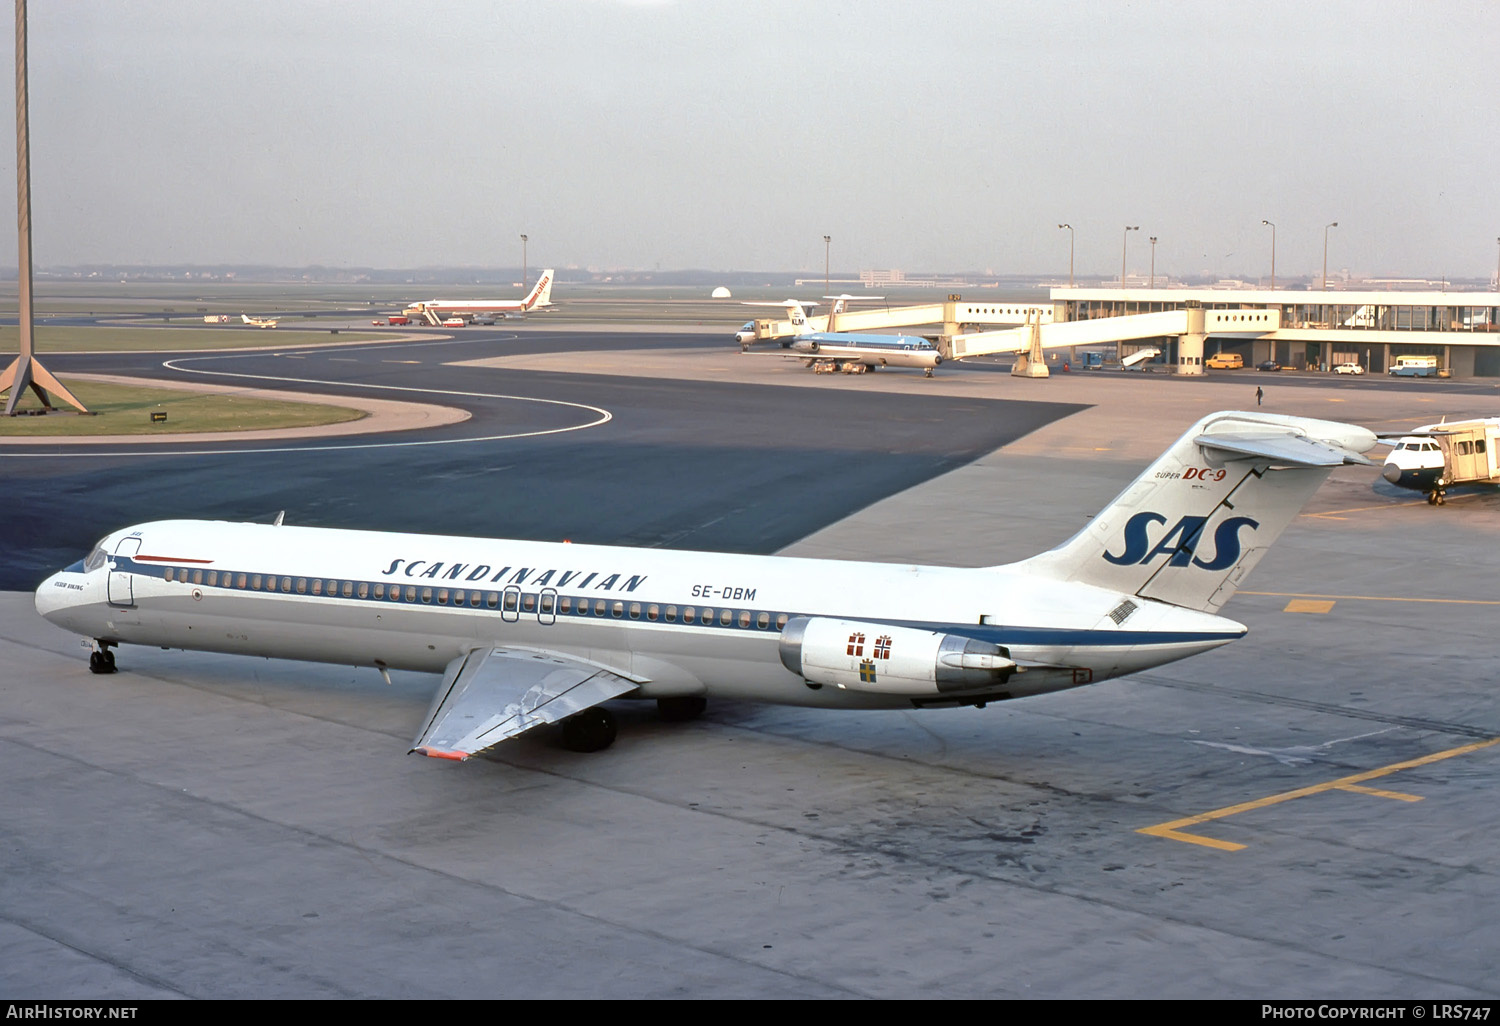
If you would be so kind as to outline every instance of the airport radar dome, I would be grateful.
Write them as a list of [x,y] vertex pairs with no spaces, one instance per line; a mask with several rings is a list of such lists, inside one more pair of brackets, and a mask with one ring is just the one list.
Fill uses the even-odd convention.
[[731,292],[727,287],[719,286],[714,289],[710,298],[719,299],[726,299],[731,298]]

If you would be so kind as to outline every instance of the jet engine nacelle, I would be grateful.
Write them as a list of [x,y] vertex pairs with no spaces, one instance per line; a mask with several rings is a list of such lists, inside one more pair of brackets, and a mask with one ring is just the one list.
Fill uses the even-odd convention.
[[819,617],[795,617],[783,628],[779,648],[782,663],[810,683],[881,694],[926,697],[978,690],[1003,685],[1017,668],[1002,646],[961,636],[867,622]]

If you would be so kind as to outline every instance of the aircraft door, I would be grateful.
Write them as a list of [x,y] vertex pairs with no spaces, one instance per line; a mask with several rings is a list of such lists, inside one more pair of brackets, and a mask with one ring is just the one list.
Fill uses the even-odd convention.
[[[134,606],[133,587],[133,574],[127,570],[117,568],[118,564],[116,559],[111,559],[107,583],[108,601],[110,605],[127,607]],[[124,558],[133,557],[139,550],[141,541],[140,537],[128,537],[121,540],[117,545],[114,556]]]
[[520,611],[521,589],[515,585],[508,585],[502,593],[501,616],[503,621],[512,623],[519,621]]
[[1480,425],[1477,429],[1464,430],[1438,440],[1447,460],[1450,481],[1457,482],[1481,480],[1488,476],[1488,459],[1484,426]]
[[544,625],[554,624],[555,620],[558,596],[555,589],[545,588],[540,592],[537,610],[538,621]]

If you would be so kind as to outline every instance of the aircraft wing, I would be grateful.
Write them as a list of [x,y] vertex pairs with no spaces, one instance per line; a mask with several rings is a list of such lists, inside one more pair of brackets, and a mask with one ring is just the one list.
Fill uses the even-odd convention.
[[608,669],[577,658],[547,651],[496,646],[473,649],[450,663],[411,751],[429,756],[461,760],[540,725],[556,722],[580,711],[634,690],[639,684]]

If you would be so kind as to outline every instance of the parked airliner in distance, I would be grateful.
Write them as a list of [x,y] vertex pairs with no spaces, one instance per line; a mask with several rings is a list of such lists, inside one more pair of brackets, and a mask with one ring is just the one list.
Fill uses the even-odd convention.
[[713,696],[843,710],[978,705],[1089,684],[1167,663],[1236,641],[1247,628],[1217,613],[1334,466],[1365,460],[1377,437],[1359,426],[1273,414],[1224,412],[1205,416],[1071,540],[1037,556],[1001,567],[958,568],[200,521],[158,521],[124,528],[103,538],[85,559],[50,576],[35,592],[36,608],[48,621],[94,639],[91,669],[113,672],[116,645],[135,644],[443,673],[411,750],[459,760],[545,723],[561,722],[564,743],[578,750],[602,749],[615,738],[613,719],[599,704],[614,698],[655,699],[666,718],[690,718]]
[[1447,489],[1452,485],[1500,482],[1500,418],[1477,419],[1430,424],[1419,428],[1395,442],[1382,467],[1382,477],[1391,484],[1427,493],[1429,505],[1446,504]]
[[[796,334],[780,340],[783,351],[770,354],[803,359],[806,365],[819,372],[861,373],[883,367],[902,367],[921,368],[929,378],[943,358],[933,342],[919,336],[837,332],[810,330],[804,304],[793,299],[781,303],[755,303],[746,305],[768,305],[784,307]],[[847,302],[854,297],[835,297],[830,320],[842,312]],[[741,340],[742,350],[749,351],[742,330],[736,337]]]
[[437,299],[414,303],[403,311],[406,316],[425,319],[432,324],[439,324],[446,319],[458,317],[468,320],[488,315],[498,315],[514,316],[551,306],[550,295],[555,271],[549,268],[543,271],[536,283],[525,298],[517,300],[447,300]]

